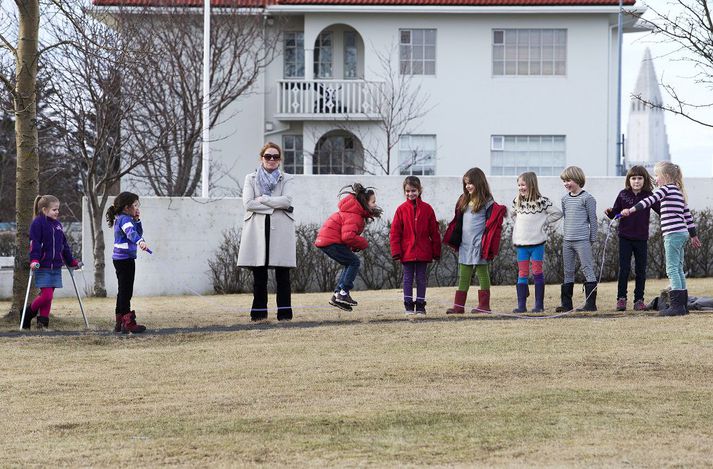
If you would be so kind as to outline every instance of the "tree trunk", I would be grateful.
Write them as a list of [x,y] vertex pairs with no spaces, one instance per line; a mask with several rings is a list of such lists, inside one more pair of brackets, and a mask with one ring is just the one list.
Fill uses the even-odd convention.
[[38,133],[36,123],[37,108],[36,97],[36,82],[38,55],[39,0],[15,0],[18,6],[19,28],[16,68],[16,94],[14,103],[16,115],[15,129],[17,158],[16,181],[16,244],[15,267],[13,278],[13,301],[10,313],[12,317],[18,316],[23,305],[29,274],[29,229],[33,216],[33,203],[39,189]]
[[107,293],[105,283],[105,244],[103,232],[103,213],[98,207],[99,203],[95,203],[90,209],[91,225],[91,231],[94,262],[94,280],[93,295],[97,297],[106,297]]

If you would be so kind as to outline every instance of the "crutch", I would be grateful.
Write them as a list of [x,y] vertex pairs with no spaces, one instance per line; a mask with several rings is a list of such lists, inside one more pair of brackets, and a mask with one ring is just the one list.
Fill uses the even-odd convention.
[[83,308],[83,304],[79,293],[73,273],[73,269],[72,267],[68,267],[67,269],[70,275],[71,280],[73,284],[75,291],[79,304],[81,313],[83,317],[86,329],[89,329],[89,325],[88,322],[87,317]]
[[30,267],[28,282],[24,304],[21,316],[20,325],[20,330],[23,330],[23,326],[25,318],[29,296],[30,291],[32,282],[33,273],[33,269],[31,268]]

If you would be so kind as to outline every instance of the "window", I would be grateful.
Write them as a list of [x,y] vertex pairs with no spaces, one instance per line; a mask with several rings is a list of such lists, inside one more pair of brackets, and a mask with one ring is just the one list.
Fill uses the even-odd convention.
[[436,162],[436,135],[401,135],[399,143],[399,164],[400,174],[405,175],[434,175]]
[[304,78],[304,32],[284,32],[284,51],[283,60],[284,78]]
[[283,166],[285,171],[291,174],[304,174],[303,157],[303,135],[283,135]]
[[344,79],[353,79],[357,78],[357,66],[358,62],[357,53],[357,39],[356,32],[352,31],[344,31]]
[[359,141],[351,135],[346,134],[336,133],[321,138],[317,143],[313,169],[313,174],[363,174],[364,170],[364,162],[363,151]]
[[[491,174],[515,176],[527,171],[532,171],[541,176],[558,176],[564,168],[566,163],[566,155],[565,136],[557,135],[545,135],[517,136],[507,135],[503,136],[493,135],[491,139]],[[501,148],[493,144],[502,139]]]
[[567,29],[501,29],[493,31],[492,60],[492,72],[494,76],[543,75],[566,75],[566,61]]
[[408,75],[435,75],[436,55],[436,29],[402,29],[400,32],[400,68],[401,74]]
[[317,38],[315,42],[314,55],[314,76],[317,78],[332,78],[332,61],[333,53],[332,44],[333,44],[331,31],[323,31]]

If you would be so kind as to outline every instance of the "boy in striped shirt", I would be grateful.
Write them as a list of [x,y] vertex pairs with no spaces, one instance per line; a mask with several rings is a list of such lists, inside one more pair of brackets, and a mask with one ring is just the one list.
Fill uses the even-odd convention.
[[629,209],[622,210],[621,215],[628,216],[637,211],[645,209],[660,201],[660,221],[664,242],[667,275],[671,283],[670,306],[659,313],[663,316],[674,316],[687,314],[688,295],[683,265],[684,259],[684,247],[690,236],[692,248],[699,248],[702,244],[697,236],[696,227],[687,204],[682,173],[678,165],[668,162],[658,162],[654,167],[655,180],[658,187],[651,196],[638,202],[635,206]]
[[567,312],[573,309],[572,301],[575,277],[576,258],[579,259],[586,281],[584,285],[586,298],[585,306],[577,311],[597,311],[596,294],[597,281],[594,269],[594,262],[592,252],[592,244],[597,240],[598,226],[596,211],[596,201],[592,195],[583,190],[585,183],[585,175],[581,168],[574,166],[569,166],[563,171],[560,176],[568,193],[562,197],[562,210],[564,217],[564,235],[563,248],[564,282],[561,287],[561,305],[556,308],[556,312]]

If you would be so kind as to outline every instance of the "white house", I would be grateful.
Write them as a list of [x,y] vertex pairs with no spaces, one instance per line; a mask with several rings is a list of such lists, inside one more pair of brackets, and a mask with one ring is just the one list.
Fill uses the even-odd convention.
[[[543,176],[556,175],[567,165],[580,165],[591,176],[615,175],[617,159],[617,28],[618,0],[243,0],[238,3],[258,9],[282,29],[282,54],[265,70],[253,94],[234,103],[235,117],[215,130],[210,152],[239,181],[257,165],[257,151],[266,140],[281,143],[285,150],[284,169],[296,174],[385,174],[369,155],[385,158],[385,134],[379,125],[385,75],[380,58],[391,52],[393,73],[405,76],[426,100],[427,114],[408,125],[393,152],[389,174],[461,175],[468,167],[479,166],[492,175],[515,175],[530,169]],[[628,13],[641,14],[645,9],[625,0],[624,32],[637,30],[636,18]],[[151,4],[152,0],[94,0],[95,6],[107,8]],[[203,0],[174,0],[199,16]],[[212,0],[216,7],[234,2]]]

